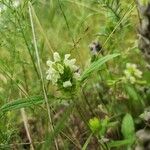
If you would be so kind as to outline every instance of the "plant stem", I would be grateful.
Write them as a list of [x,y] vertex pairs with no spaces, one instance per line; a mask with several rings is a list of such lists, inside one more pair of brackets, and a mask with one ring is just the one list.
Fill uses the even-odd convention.
[[[37,46],[37,44],[36,40],[34,27],[32,15],[32,10],[31,6],[32,6],[30,2],[28,3],[29,11],[30,21],[31,25],[33,38],[34,42],[34,46],[36,54],[37,62],[38,67],[40,75],[42,86],[44,96],[46,105],[47,107],[49,121],[50,129],[53,133],[54,131],[54,129],[52,121],[51,111],[48,103],[48,99],[45,86],[44,84],[44,80],[42,71],[41,67],[39,54]],[[56,139],[54,139],[55,143],[55,146],[56,150],[59,150],[58,144]]]

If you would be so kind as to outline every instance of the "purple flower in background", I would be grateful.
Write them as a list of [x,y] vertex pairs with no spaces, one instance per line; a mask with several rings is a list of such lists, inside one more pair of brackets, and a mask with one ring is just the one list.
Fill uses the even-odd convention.
[[95,55],[101,51],[102,50],[102,46],[101,45],[98,41],[93,41],[95,42],[92,42],[89,46],[90,49],[93,54]]

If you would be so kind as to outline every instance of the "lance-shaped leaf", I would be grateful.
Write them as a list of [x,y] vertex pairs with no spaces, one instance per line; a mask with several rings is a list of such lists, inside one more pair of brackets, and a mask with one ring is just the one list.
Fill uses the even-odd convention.
[[94,73],[92,72],[97,71],[101,69],[100,67],[108,61],[120,55],[121,54],[116,53],[118,54],[114,54],[108,55],[104,57],[100,58],[96,61],[91,64],[82,74],[80,80],[81,82],[85,80],[85,79],[91,75],[91,73]]

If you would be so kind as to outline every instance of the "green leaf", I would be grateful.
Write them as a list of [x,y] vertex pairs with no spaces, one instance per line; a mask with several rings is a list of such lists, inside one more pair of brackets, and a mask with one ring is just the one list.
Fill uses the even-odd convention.
[[139,96],[135,89],[130,86],[125,86],[127,93],[132,101],[132,102],[134,106],[139,106],[137,105],[141,106],[142,103],[143,108],[145,106],[144,102],[142,98],[142,97]]
[[106,117],[102,122],[102,127],[99,133],[100,133],[100,136],[104,136],[106,132],[108,126],[109,120],[110,119]]
[[124,146],[122,147],[129,145],[131,145],[133,143],[135,139],[133,138],[134,139],[129,139],[116,141],[112,141],[107,144],[109,148],[118,147]]
[[0,112],[3,113],[5,113],[9,111],[18,109],[26,107],[29,107],[35,105],[42,104],[44,102],[44,98],[41,96],[33,96],[35,97],[22,98],[15,100],[5,104],[0,108]]
[[86,150],[89,143],[92,137],[92,134],[90,134],[90,135],[86,141],[82,148],[82,150]]
[[120,55],[121,54],[111,54],[113,55],[108,55],[104,57],[100,58],[96,61],[91,64],[82,74],[80,80],[80,81],[84,81],[85,79],[91,75],[91,72],[92,74],[95,70],[96,71],[100,70],[100,67],[108,61]]
[[134,121],[132,117],[128,112],[124,117],[122,123],[121,127],[121,131],[123,135],[124,139],[130,139],[134,137],[135,136],[135,132]]
[[90,118],[89,123],[90,129],[94,132],[96,132],[101,129],[101,123],[99,119],[95,117],[91,119]]
[[54,140],[59,134],[66,126],[66,124],[70,115],[74,109],[73,110],[74,106],[75,105],[71,105],[67,108],[66,109],[66,110],[63,114],[58,122],[54,128],[54,131],[53,131],[49,133],[48,134],[46,137],[46,141],[44,145],[43,144],[43,149],[47,149],[48,146],[50,150],[52,148],[50,147],[54,144],[51,144],[55,141]]
[[138,96],[136,92],[132,87],[128,86],[126,86],[126,90],[129,96],[132,100],[137,101],[139,100]]

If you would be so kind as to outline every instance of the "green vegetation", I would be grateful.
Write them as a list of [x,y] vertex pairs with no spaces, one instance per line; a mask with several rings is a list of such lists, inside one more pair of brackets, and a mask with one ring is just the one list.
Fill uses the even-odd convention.
[[[138,27],[140,24],[141,13],[138,8],[138,4],[136,0],[0,0],[0,105],[0,149],[5,150],[30,150],[77,150],[130,150],[138,148],[147,149],[150,145],[150,137],[146,134],[150,132],[150,104],[149,100],[150,96],[150,71],[147,66],[147,60],[138,45],[139,38]],[[148,0],[142,1],[143,8],[150,4]],[[142,30],[146,32],[144,26]],[[144,33],[144,37],[149,38]]]

